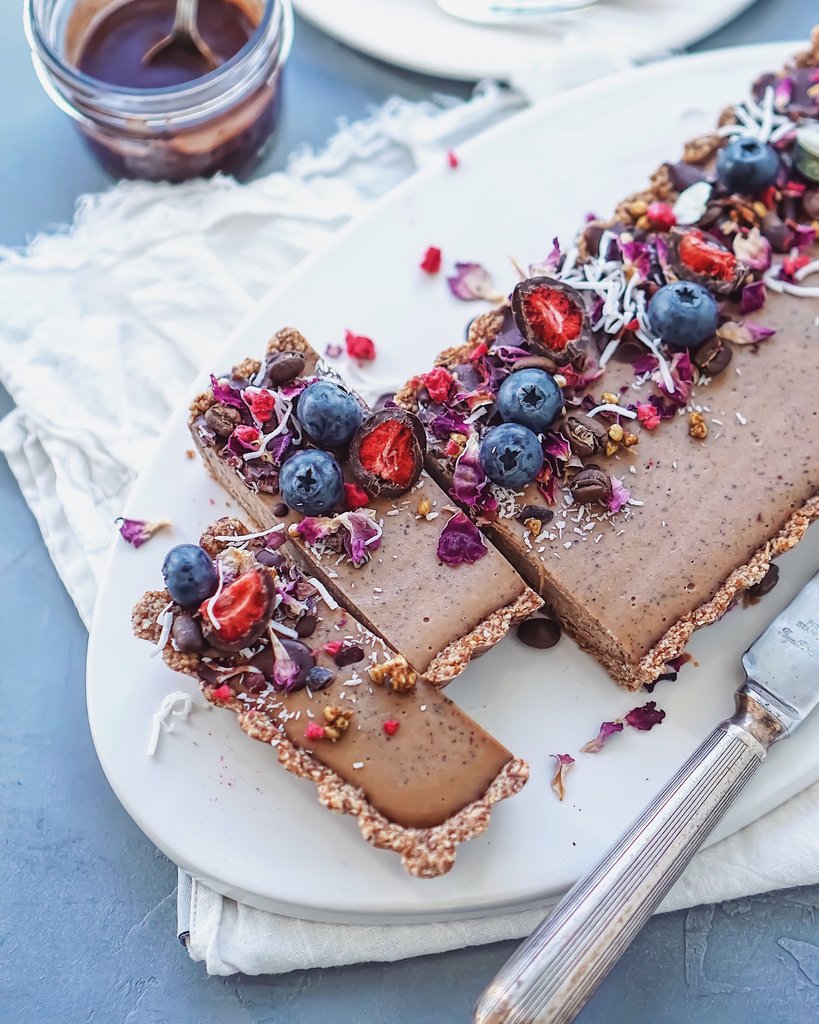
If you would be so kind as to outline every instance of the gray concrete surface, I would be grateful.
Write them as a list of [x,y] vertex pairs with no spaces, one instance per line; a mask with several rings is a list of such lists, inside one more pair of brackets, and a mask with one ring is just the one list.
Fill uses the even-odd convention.
[[[85,716],[84,665],[86,634],[50,562],[36,526],[5,463],[0,463],[0,628],[3,640],[3,711],[0,720],[0,817],[4,858],[0,888],[0,1024],[387,1024],[456,1024],[467,1021],[473,999],[514,946],[509,943],[391,964],[294,973],[280,978],[208,978],[175,940],[175,869],[136,828],[111,794],[96,761]],[[819,890],[817,886],[654,918],[579,1019],[582,1024],[764,1024],[806,1024],[819,1018]],[[68,125],[40,91],[24,48],[17,0],[0,4],[0,118],[4,141],[0,164],[0,244],[18,244],[38,232],[69,220],[76,196],[108,184]],[[266,167],[279,167],[295,144],[325,140],[339,115],[354,119],[393,92],[421,98],[437,88],[463,94],[466,88],[400,72],[358,55],[300,23],[292,63],[286,114]],[[818,0],[760,0],[744,16],[695,48],[802,37],[819,17]],[[0,392],[0,415],[11,406]]]

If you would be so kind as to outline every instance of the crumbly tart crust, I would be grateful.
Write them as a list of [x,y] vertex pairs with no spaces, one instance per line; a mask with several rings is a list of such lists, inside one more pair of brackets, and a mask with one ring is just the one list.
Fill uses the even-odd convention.
[[[529,779],[529,769],[526,761],[513,757],[507,761],[482,795],[440,824],[426,828],[410,828],[389,820],[373,806],[361,789],[352,785],[306,750],[300,748],[284,735],[277,720],[260,708],[249,707],[235,696],[225,699],[215,696],[216,686],[202,680],[199,671],[202,664],[198,655],[177,652],[169,641],[162,651],[163,662],[171,669],[196,679],[202,694],[212,705],[234,712],[240,727],[248,736],[273,747],[280,763],[291,774],[311,781],[316,785],[319,802],[332,812],[350,815],[356,819],[362,836],[374,847],[399,854],[404,868],[418,878],[433,878],[447,873],[453,866],[459,845],[481,834],[489,825],[493,806],[499,801],[517,794]],[[170,600],[167,590],[147,591],[132,610],[132,626],[136,637],[156,644],[162,632],[157,619]]]
[[[512,627],[537,611],[543,604],[542,598],[531,588],[525,587],[522,593],[512,602],[493,611],[470,631],[453,641],[440,651],[423,673],[425,680],[437,686],[444,686],[462,672],[473,658],[479,657],[502,639]],[[261,518],[264,508],[263,502],[239,481],[234,484],[231,474],[225,470],[214,450],[203,445],[193,425],[195,420],[216,403],[211,390],[198,394],[190,405],[189,427],[198,452],[213,479],[228,490],[258,529],[265,529],[269,524],[265,518]],[[285,327],[276,332],[267,342],[265,354],[295,351],[306,355],[306,372],[312,370],[316,362],[315,351],[301,332],[292,327]],[[262,361],[246,358],[231,369],[236,377],[252,378],[258,371]],[[324,583],[342,603],[349,602],[351,597],[340,592],[331,579]],[[368,627],[380,635],[377,624],[369,622]],[[298,563],[298,551],[290,545]],[[494,311],[486,316],[494,317]]]

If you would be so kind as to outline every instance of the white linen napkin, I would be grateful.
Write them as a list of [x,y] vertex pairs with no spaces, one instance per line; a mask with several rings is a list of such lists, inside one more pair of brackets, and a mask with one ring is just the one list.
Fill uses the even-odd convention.
[[[0,423],[0,444],[38,521],[53,561],[87,625],[104,556],[133,478],[150,454],[155,437],[197,370],[212,359],[243,314],[285,271],[324,242],[373,198],[522,104],[517,95],[486,84],[466,103],[444,98],[416,104],[393,98],[367,120],[342,127],[322,153],[296,153],[286,170],[242,186],[227,178],[179,185],[121,183],[103,195],[81,199],[73,226],[61,234],[37,238],[25,252],[0,250],[0,376],[18,407]],[[179,872],[179,933],[187,935],[190,954],[214,974],[267,973],[368,960],[390,960],[524,935],[540,919],[537,911],[445,924],[402,926],[327,925],[287,919],[241,906]],[[816,785],[747,829],[699,856],[663,906],[667,909],[819,881],[819,789]]]

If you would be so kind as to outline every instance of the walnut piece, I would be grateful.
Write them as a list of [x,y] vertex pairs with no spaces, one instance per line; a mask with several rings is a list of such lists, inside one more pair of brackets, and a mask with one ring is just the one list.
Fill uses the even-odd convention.
[[323,715],[325,723],[324,728],[324,733],[325,737],[333,742],[337,742],[350,725],[351,713],[335,705],[328,705],[323,708]]
[[708,428],[702,413],[694,411],[689,414],[689,433],[691,437],[700,440],[706,439],[708,432]]
[[414,688],[418,677],[416,673],[402,656],[398,655],[393,658],[384,662],[371,665],[369,669],[370,678],[376,685],[390,685],[393,690],[400,693],[406,692]]

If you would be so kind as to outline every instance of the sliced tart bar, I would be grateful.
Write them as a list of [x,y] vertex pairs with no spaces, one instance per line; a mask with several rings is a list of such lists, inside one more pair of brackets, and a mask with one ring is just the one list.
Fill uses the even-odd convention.
[[453,865],[458,845],[486,830],[493,804],[521,790],[529,770],[433,686],[424,680],[346,609],[324,601],[321,590],[288,557],[268,546],[270,536],[250,535],[239,519],[223,518],[203,533],[200,546],[183,545],[170,552],[163,569],[168,589],[147,592],[133,610],[133,626],[136,636],[162,646],[162,656],[169,667],[197,679],[207,701],[235,712],[239,725],[249,736],[273,746],[282,765],[292,774],[314,781],[321,802],[331,810],[355,816],[364,837],[374,846],[398,853],[407,872],[423,878],[445,874]]
[[509,305],[475,320],[467,343],[442,353],[434,370],[412,379],[396,398],[403,407],[418,414],[428,433],[428,469],[542,596],[578,643],[597,657],[618,682],[633,689],[652,682],[675,666],[693,630],[722,616],[743,589],[767,586],[772,558],[796,544],[819,513],[819,448],[816,443],[819,378],[819,291],[808,278],[819,271],[819,166],[804,157],[816,140],[819,97],[812,86],[819,48],[777,76],[763,75],[742,107],[724,115],[719,133],[691,143],[681,164],[666,164],[653,177],[651,187],[623,202],[612,220],[588,224],[568,253],[556,250],[516,286]]
[[358,619],[403,656],[432,683],[443,684],[459,673],[469,660],[502,639],[511,624],[534,612],[541,602],[509,564],[450,503],[450,499],[423,470],[424,433],[417,419],[396,408],[373,414],[353,395],[296,330],[286,329],[273,336],[263,363],[247,359],[193,402],[189,423],[196,445],[213,477],[230,493],[260,530],[281,527],[281,540],[290,539],[301,562],[339,602],[353,609]]

